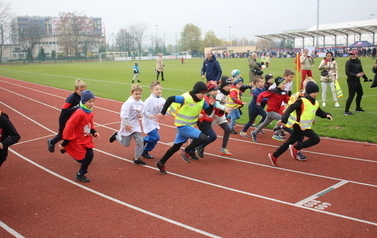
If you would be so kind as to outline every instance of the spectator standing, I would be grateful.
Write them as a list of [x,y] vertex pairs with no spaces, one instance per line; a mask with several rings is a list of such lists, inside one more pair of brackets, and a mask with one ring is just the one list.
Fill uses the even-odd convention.
[[321,80],[320,78],[322,89],[322,107],[326,107],[326,104],[327,89],[329,85],[335,104],[335,107],[340,107],[336,93],[335,85],[335,81],[339,80],[338,79],[338,68],[337,63],[333,57],[333,53],[329,51],[329,52],[326,53],[326,57],[321,61],[319,66],[319,70],[321,70]]
[[218,84],[219,84],[222,73],[222,70],[220,65],[216,58],[212,53],[213,52],[209,51],[207,52],[206,53],[206,57],[203,63],[201,71],[201,75],[202,79],[206,78],[207,82],[210,81],[214,81]]
[[303,54],[300,56],[301,70],[302,77],[300,85],[300,89],[303,89],[303,81],[304,81],[306,77],[313,77],[312,71],[311,69],[314,64],[314,59],[312,56],[308,55],[309,51],[308,49],[304,49]]
[[257,64],[257,55],[256,53],[252,53],[249,58],[249,83],[252,83],[254,80],[255,76],[256,76],[258,71],[261,71],[261,67]]
[[161,75],[161,80],[164,81],[164,65],[162,57],[162,55],[163,54],[159,53],[157,58],[156,59],[156,75],[157,73],[156,80],[160,79],[159,78],[160,73]]
[[347,76],[348,94],[349,94],[346,103],[344,115],[353,115],[353,113],[349,111],[352,102],[355,95],[356,93],[356,107],[355,111],[358,112],[364,112],[364,111],[361,107],[361,101],[363,94],[363,90],[362,86],[360,82],[360,77],[364,77],[364,82],[373,81],[368,79],[368,78],[363,71],[363,67],[362,67],[360,59],[358,57],[358,53],[356,50],[352,50],[349,54],[350,58],[346,63],[345,67],[345,71]]

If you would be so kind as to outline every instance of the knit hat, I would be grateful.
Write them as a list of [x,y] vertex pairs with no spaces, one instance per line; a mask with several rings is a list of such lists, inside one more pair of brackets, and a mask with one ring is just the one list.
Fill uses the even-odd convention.
[[195,94],[202,93],[206,93],[208,92],[207,85],[202,81],[198,81],[194,86],[192,90],[193,93]]
[[234,86],[241,82],[243,83],[245,81],[241,78],[238,78],[234,80],[233,84]]
[[231,71],[231,75],[234,77],[235,77],[241,74],[241,71],[237,69],[235,69]]
[[220,83],[220,88],[222,88],[228,85],[231,85],[233,83],[231,78],[230,78],[227,76],[223,75],[221,78]]
[[286,80],[282,77],[279,76],[275,78],[275,81],[276,87],[280,85],[281,83],[285,81]]
[[209,81],[208,80],[207,85],[208,92],[218,90],[219,88],[216,82],[214,81]]
[[95,98],[94,94],[90,91],[89,90],[85,90],[81,92],[81,103],[84,104],[91,99],[94,99]]
[[271,74],[266,74],[265,76],[265,80],[266,82],[272,78],[273,78],[273,75]]
[[309,81],[306,86],[305,88],[305,92],[308,94],[315,93],[315,92],[319,92],[319,88],[317,84],[311,81]]

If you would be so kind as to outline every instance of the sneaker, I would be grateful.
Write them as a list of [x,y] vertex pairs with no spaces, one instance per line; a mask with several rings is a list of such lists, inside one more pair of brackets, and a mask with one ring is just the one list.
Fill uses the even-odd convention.
[[338,107],[336,108],[340,107],[340,104],[338,102],[335,102],[335,107]]
[[361,108],[356,108],[356,110],[354,111],[359,112],[364,112],[366,111]]
[[109,142],[112,143],[116,140],[116,137],[118,133],[116,130],[111,136],[109,139]]
[[345,114],[343,115],[354,115],[352,112],[348,111],[343,113]]
[[286,134],[281,130],[280,130],[276,132],[276,136],[277,135],[282,138],[285,138],[286,136]]
[[322,105],[322,107],[326,107],[326,102],[323,102]]
[[66,150],[64,149],[60,149],[60,151],[62,154],[66,153]]
[[51,143],[52,139],[48,139],[47,141],[48,147],[48,151],[52,153],[54,153],[55,149],[55,146]]
[[134,164],[141,165],[146,165],[146,163],[139,158],[140,159],[135,160],[135,158],[132,160],[134,160]]
[[285,140],[278,135],[274,135],[273,134],[272,139],[279,141],[283,141]]
[[134,80],[132,80],[132,85],[134,82]]
[[270,153],[269,152],[268,156],[273,166],[277,167],[277,158],[272,155],[274,154]]
[[198,160],[199,159],[196,154],[195,151],[195,150],[191,152],[190,151],[189,155],[192,160]]
[[187,153],[186,152],[184,149],[180,149],[182,150],[179,152],[182,158],[185,162],[190,163],[190,155]]
[[153,159],[154,157],[149,154],[148,151],[144,151],[141,156],[142,156],[147,159]]
[[257,142],[257,136],[255,132],[253,132],[255,131],[251,132],[251,137],[254,142]]
[[138,82],[141,82],[139,79]]
[[295,145],[289,145],[290,152],[293,159],[296,159],[300,161],[303,161],[307,159],[307,157],[303,155],[300,151],[301,150],[297,150],[294,146]]
[[232,154],[229,150],[225,148],[221,148],[220,151],[220,155],[224,155],[231,156]]
[[246,138],[248,138],[249,137],[246,132],[242,132],[242,131],[239,133],[241,137]]
[[158,168],[161,174],[167,174],[166,170],[165,169],[165,165],[160,162],[162,161],[158,161],[157,160],[156,165]]
[[232,129],[231,134],[239,134],[233,129]]
[[204,158],[204,147],[198,147],[195,149],[197,154],[200,158]]
[[84,175],[82,175],[77,172],[75,178],[80,181],[83,182],[90,182],[90,180]]

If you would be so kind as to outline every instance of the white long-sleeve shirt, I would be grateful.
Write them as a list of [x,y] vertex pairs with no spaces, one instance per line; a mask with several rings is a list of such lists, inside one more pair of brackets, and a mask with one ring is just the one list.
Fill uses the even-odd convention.
[[[142,100],[135,100],[131,95],[123,104],[121,108],[120,114],[121,120],[121,127],[118,133],[123,136],[127,136],[135,132],[142,132],[139,120],[143,112],[144,106],[144,104]],[[126,131],[126,126],[128,125],[132,126],[131,131]]]
[[147,134],[153,130],[157,128],[158,129],[160,129],[159,123],[153,118],[151,119],[150,117],[159,113],[160,113],[166,100],[162,97],[157,97],[156,95],[152,94],[145,100],[144,105],[144,110],[142,120],[143,130],[145,134]]

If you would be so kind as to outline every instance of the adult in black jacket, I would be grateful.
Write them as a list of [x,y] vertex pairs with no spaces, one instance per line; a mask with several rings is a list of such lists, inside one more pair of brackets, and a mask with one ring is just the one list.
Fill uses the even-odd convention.
[[222,74],[222,70],[219,63],[216,59],[216,57],[211,53],[213,52],[209,51],[207,52],[206,53],[206,58],[203,63],[203,65],[201,71],[201,75],[203,79],[206,78],[207,82],[211,81],[215,81],[218,85],[220,82],[219,83]]
[[356,93],[357,94],[356,99],[356,110],[354,111],[360,112],[364,112],[364,111],[361,107],[361,101],[363,94],[363,89],[360,82],[360,77],[364,77],[364,82],[366,82],[370,81],[363,71],[363,70],[360,59],[358,57],[358,53],[355,49],[349,53],[350,55],[350,59],[346,62],[345,71],[347,76],[347,80],[348,90],[349,95],[346,102],[345,111],[344,115],[353,115],[353,113],[349,111],[352,102],[354,97]]
[[12,145],[16,143],[20,140],[20,136],[17,131],[13,125],[9,120],[9,119],[8,115],[2,112],[0,112],[0,161],[0,167],[6,159],[8,154],[8,148]]

